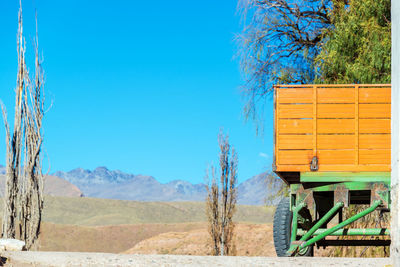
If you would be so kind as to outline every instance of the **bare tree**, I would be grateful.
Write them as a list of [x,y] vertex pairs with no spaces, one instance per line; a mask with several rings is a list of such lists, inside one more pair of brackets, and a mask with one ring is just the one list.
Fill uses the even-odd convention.
[[286,197],[289,196],[289,186],[278,177],[275,173],[271,172],[272,173],[268,173],[265,177],[265,186],[268,188],[269,194],[267,194],[264,200],[265,204],[265,205],[269,206],[273,205],[277,205],[282,198],[282,197]]
[[40,155],[42,143],[42,120],[44,112],[44,104],[43,85],[44,77],[38,50],[37,18],[36,21],[36,37],[34,42],[35,60],[35,74],[31,79],[25,60],[25,40],[23,36],[23,23],[21,1],[18,18],[18,36],[17,40],[18,62],[17,84],[16,95],[14,125],[12,135],[10,131],[5,107],[2,105],[4,121],[5,121],[7,154],[6,155],[6,185],[4,201],[4,209],[2,231],[3,238],[18,238],[24,241],[27,249],[31,249],[39,235],[40,229],[41,217],[43,206],[43,179]]
[[[207,188],[206,211],[208,222],[208,231],[210,235],[212,243],[213,255],[220,255],[220,238],[221,234],[220,231],[219,198],[219,188],[217,182],[215,178],[215,171],[214,167],[211,167],[211,172],[212,176],[211,187],[208,183]],[[207,172],[206,179],[209,180],[208,174]]]
[[244,108],[245,117],[253,119],[257,122],[257,132],[263,121],[262,114],[264,101],[272,90],[272,85],[282,83],[308,83],[313,81],[315,77],[315,65],[314,60],[318,53],[326,32],[333,24],[332,15],[339,8],[349,0],[306,0],[302,1],[294,0],[238,0],[239,9],[243,15],[244,29],[237,37],[242,70],[245,81],[243,92],[247,102]]
[[[212,166],[211,171],[212,180],[207,185],[206,211],[209,225],[208,229],[212,242],[214,255],[232,255],[234,246],[233,239],[235,225],[233,221],[233,216],[236,210],[237,194],[236,183],[237,185],[237,167],[238,161],[236,151],[232,147],[232,155],[230,159],[231,149],[228,138],[221,132],[218,138],[220,153],[219,159],[220,175],[219,183],[217,182],[215,169]],[[207,179],[209,179],[208,174],[207,175]]]

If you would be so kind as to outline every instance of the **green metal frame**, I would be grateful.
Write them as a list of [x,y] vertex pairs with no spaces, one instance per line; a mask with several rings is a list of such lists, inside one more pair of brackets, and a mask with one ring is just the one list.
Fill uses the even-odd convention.
[[[374,187],[373,186],[377,184],[377,182],[335,182],[337,183],[332,183],[321,185],[316,186],[312,188],[313,193],[314,192],[321,192],[334,191],[337,187],[342,186],[343,186],[349,190],[355,190],[353,191],[362,190],[370,190]],[[290,191],[293,192],[297,192],[303,184],[291,184],[290,187]],[[389,189],[390,187],[390,181],[387,183],[383,181],[381,183],[385,185],[385,187]]]
[[304,172],[300,174],[300,183],[311,182],[324,182],[322,183],[331,182],[364,182],[362,183],[369,182],[381,182],[390,184],[390,180],[391,174],[390,172]]
[[[306,251],[308,247],[323,239],[328,236],[386,236],[390,235],[390,230],[385,228],[361,229],[342,229],[346,226],[374,211],[379,207],[390,210],[390,172],[305,172],[300,174],[300,183],[290,185],[291,197],[290,208],[292,212],[291,239],[291,245],[286,255],[293,256],[301,254]],[[347,207],[350,203],[350,191],[371,191],[371,200],[370,207],[349,218],[344,221],[339,220],[339,223],[332,228],[326,229],[327,225],[338,212],[341,212],[343,207]],[[323,209],[323,216],[317,220],[315,213],[314,218],[308,218],[311,213],[304,213],[308,207],[308,211],[316,210],[314,195],[315,191],[319,193],[319,198],[325,194],[319,192],[334,192],[334,206],[318,203]],[[303,218],[304,214],[306,214],[307,218]]]
[[[331,236],[389,236],[390,234],[390,230],[385,228],[376,228],[356,229],[352,228],[354,229],[340,229],[328,235]],[[312,235],[314,236],[322,234],[325,230],[326,229],[317,229]],[[304,230],[300,229],[298,229],[297,234],[299,236],[303,236],[308,232]]]
[[[391,232],[387,229],[352,229],[349,234],[348,230],[342,228],[348,225],[370,213],[377,209],[382,203],[382,200],[376,200],[370,207],[363,211],[355,215],[331,228],[318,231],[318,228],[322,226],[325,223],[329,222],[332,217],[344,206],[343,202],[336,203],[317,223],[300,238],[300,240],[296,241],[296,237],[299,233],[297,227],[297,219],[299,211],[307,205],[303,202],[296,206],[293,210],[292,234],[291,237],[291,245],[287,253],[288,256],[294,256],[304,250],[311,245],[323,239],[327,236],[335,234],[337,235],[347,233],[347,235],[382,235],[382,233],[387,233]],[[310,239],[309,238],[314,235],[316,235]]]
[[297,236],[298,220],[298,214],[300,210],[306,206],[307,205],[303,202],[297,206],[293,208],[292,226],[291,242],[293,242],[295,241]]

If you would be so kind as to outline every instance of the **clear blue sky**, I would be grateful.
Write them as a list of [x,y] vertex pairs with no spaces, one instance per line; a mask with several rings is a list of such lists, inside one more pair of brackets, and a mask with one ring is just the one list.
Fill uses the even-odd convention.
[[[272,104],[267,104],[267,119],[264,137],[256,137],[253,122],[245,123],[242,113],[243,103],[240,92],[241,78],[238,62],[234,57],[235,51],[234,34],[240,32],[240,18],[236,13],[236,0],[228,0],[192,2],[188,1],[130,1],[126,0],[102,1],[69,0],[65,1],[43,0],[23,0],[24,27],[29,49],[34,32],[34,6],[38,12],[40,49],[43,53],[46,76],[46,99],[48,106],[52,100],[54,104],[45,117],[45,166],[51,165],[51,172],[59,170],[67,171],[79,167],[92,170],[99,165],[131,173],[152,175],[162,182],[180,179],[202,183],[206,167],[212,162],[218,163],[217,135],[221,126],[230,136],[231,144],[236,147],[239,157],[239,182],[271,168],[272,154]],[[16,46],[18,0],[9,0],[0,2],[0,97],[12,116],[17,63]],[[0,124],[0,163],[5,164],[4,125]]]

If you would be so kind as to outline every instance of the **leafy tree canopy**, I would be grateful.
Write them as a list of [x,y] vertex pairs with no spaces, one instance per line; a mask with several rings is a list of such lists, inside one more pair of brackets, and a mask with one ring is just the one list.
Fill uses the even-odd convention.
[[391,22],[390,7],[390,0],[239,0],[239,4],[244,15],[245,26],[243,31],[238,37],[240,49],[239,53],[245,81],[243,92],[247,102],[244,109],[245,117],[255,119],[258,128],[262,123],[262,110],[264,101],[271,93],[273,84],[338,83],[390,83]]
[[325,39],[320,45],[321,49],[320,54],[315,58],[316,66],[316,83],[390,83],[391,65],[391,29],[390,0],[352,0],[349,5],[343,6],[333,17],[334,29],[327,29]]

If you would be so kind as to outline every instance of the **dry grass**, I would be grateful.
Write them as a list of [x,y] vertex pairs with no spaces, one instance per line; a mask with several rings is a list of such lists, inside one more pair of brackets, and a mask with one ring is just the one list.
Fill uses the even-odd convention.
[[118,253],[126,250],[134,246],[138,243],[142,241],[162,233],[174,231],[173,232],[189,231],[205,227],[204,223],[161,224],[147,224],[125,225],[101,226],[91,226],[64,225],[49,223],[42,224],[42,230],[39,241],[39,250],[44,251],[88,252],[99,252]]
[[[45,200],[44,221],[39,241],[39,250],[47,251],[96,252],[103,252],[118,253],[130,249],[141,242],[166,233],[190,233],[195,230],[207,233],[207,228],[205,212],[205,203],[191,202],[144,202],[89,198],[55,197],[47,196]],[[254,223],[254,229],[260,229],[264,226],[260,223],[271,223],[274,209],[257,206],[238,206],[238,211],[235,218],[239,221],[245,221]],[[264,229],[262,234],[270,237],[265,240],[265,246],[259,246],[260,242],[255,244],[260,247],[268,248],[273,251],[272,240],[272,234]],[[239,233],[237,238],[242,244],[244,238],[249,234],[250,230],[243,234]],[[188,254],[193,254],[189,246]],[[244,228],[240,225],[239,230]]]
[[[44,221],[59,224],[83,225],[88,226],[113,225],[126,224],[170,223],[206,222],[205,209],[205,203],[199,202],[150,202],[128,201],[106,199],[61,197],[46,197],[45,201],[44,216]],[[234,220],[238,222],[259,223],[268,223],[272,222],[274,207],[269,207],[238,205]]]
[[[338,247],[332,247],[325,249],[319,249],[317,253],[318,256],[343,257],[390,257],[390,251],[389,247],[361,246],[357,247],[345,246],[340,246]],[[379,211],[375,211],[365,216],[344,228],[390,228],[390,218],[389,213],[384,213],[382,217],[379,216]],[[362,211],[366,209],[370,206],[368,205],[350,205],[349,207],[344,209],[343,218],[347,219]],[[348,236],[344,237],[330,237],[330,239],[358,240],[363,239],[389,239],[389,237],[353,237]]]
[[[202,228],[196,229],[190,231],[170,232],[160,234],[140,242],[125,252],[127,254],[164,254],[187,255],[212,255],[212,249],[209,240],[210,237],[207,231],[206,224]],[[235,234],[234,239],[236,246],[236,255],[241,256],[264,256],[271,257],[276,256],[273,244],[272,233],[272,224],[261,225],[249,224],[237,224],[235,228]]]

